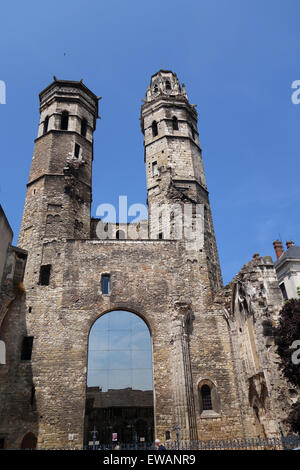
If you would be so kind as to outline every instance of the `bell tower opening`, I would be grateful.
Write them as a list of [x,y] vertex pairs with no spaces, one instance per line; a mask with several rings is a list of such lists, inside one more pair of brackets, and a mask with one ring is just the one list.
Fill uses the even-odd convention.
[[154,436],[153,374],[152,369],[152,348],[150,332],[145,322],[137,315],[131,312],[118,310],[104,314],[95,322],[90,331],[88,349],[88,363],[85,416],[85,430],[84,445],[88,447],[93,444],[93,432],[97,431],[96,440],[100,446],[113,446],[117,444],[134,446],[147,447],[152,444]]

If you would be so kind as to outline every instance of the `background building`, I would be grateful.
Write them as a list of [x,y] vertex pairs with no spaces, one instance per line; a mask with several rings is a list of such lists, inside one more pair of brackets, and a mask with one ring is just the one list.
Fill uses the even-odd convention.
[[284,299],[298,298],[299,294],[298,292],[300,288],[300,246],[295,246],[293,241],[286,242],[286,251],[283,250],[282,242],[277,240],[273,242],[276,255],[276,260],[274,264],[276,271],[279,283],[280,288]]

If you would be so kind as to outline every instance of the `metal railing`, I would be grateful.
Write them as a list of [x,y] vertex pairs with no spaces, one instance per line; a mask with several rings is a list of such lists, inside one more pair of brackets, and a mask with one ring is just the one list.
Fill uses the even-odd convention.
[[[225,439],[191,441],[183,440],[170,440],[164,443],[163,444],[166,450],[180,450],[184,451],[195,450],[260,450],[290,450],[299,447],[300,449],[300,436],[289,435],[276,438],[257,438]],[[120,450],[151,450],[155,449],[155,445],[152,443],[147,443],[119,443]],[[110,444],[101,444],[94,446],[85,446],[84,450],[114,450],[116,443],[112,443]]]

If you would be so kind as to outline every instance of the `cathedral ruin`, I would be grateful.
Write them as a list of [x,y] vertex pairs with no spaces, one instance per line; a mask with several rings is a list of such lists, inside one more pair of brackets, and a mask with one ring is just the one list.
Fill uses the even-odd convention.
[[[81,448],[89,443],[95,426],[102,442],[109,442],[115,434],[124,442],[176,439],[176,428],[184,440],[266,437],[278,437],[290,402],[289,390],[279,374],[272,331],[283,301],[272,259],[256,255],[227,286],[223,286],[197,125],[196,107],[189,103],[186,90],[173,72],[161,70],[153,75],[141,108],[141,127],[143,135],[147,186],[148,219],[129,224],[107,223],[91,217],[93,138],[98,116],[98,97],[80,81],[55,80],[40,93],[40,119],[27,188],[27,193],[18,243],[19,257],[27,256],[23,282],[5,302],[5,282],[1,292],[0,340],[5,346],[5,360],[0,366],[0,438],[6,448],[33,447],[55,449],[71,446]],[[190,215],[188,230],[181,220],[187,207]],[[160,207],[170,208],[168,219],[158,211]],[[197,238],[189,238],[190,230],[197,234]]]

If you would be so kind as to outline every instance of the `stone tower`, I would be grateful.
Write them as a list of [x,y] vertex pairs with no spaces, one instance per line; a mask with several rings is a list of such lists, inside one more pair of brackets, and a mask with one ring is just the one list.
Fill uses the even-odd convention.
[[[35,144],[27,190],[26,199],[19,239],[19,245],[30,252],[30,256],[37,256],[36,249],[40,258],[36,258],[37,264],[41,264],[43,255],[40,247],[42,240],[51,242],[70,238],[90,238],[90,215],[93,148],[93,133],[96,127],[96,120],[98,116],[98,98],[81,82],[59,80],[55,79],[53,83],[40,93],[40,119],[37,138]],[[28,262],[28,269],[36,269],[35,263]]]
[[[206,265],[213,292],[222,286],[222,282],[216,243],[203,164],[197,124],[198,117],[195,105],[189,103],[184,84],[180,85],[176,74],[170,71],[161,70],[152,76],[150,85],[147,90],[146,97],[141,112],[141,123],[144,141],[148,202],[149,208],[149,225],[151,237],[176,238],[176,231],[172,229],[172,216],[170,229],[159,223],[159,216],[153,217],[153,208],[158,206],[167,205],[181,207],[181,212],[183,217],[184,207],[190,206],[193,218],[193,225],[190,229],[195,229],[195,219],[197,219],[201,227],[197,242],[189,248],[195,251],[194,255]],[[183,219],[183,228],[179,225],[180,232],[178,238],[185,238],[185,228],[186,224]],[[176,218],[176,208],[173,212],[173,218]]]

